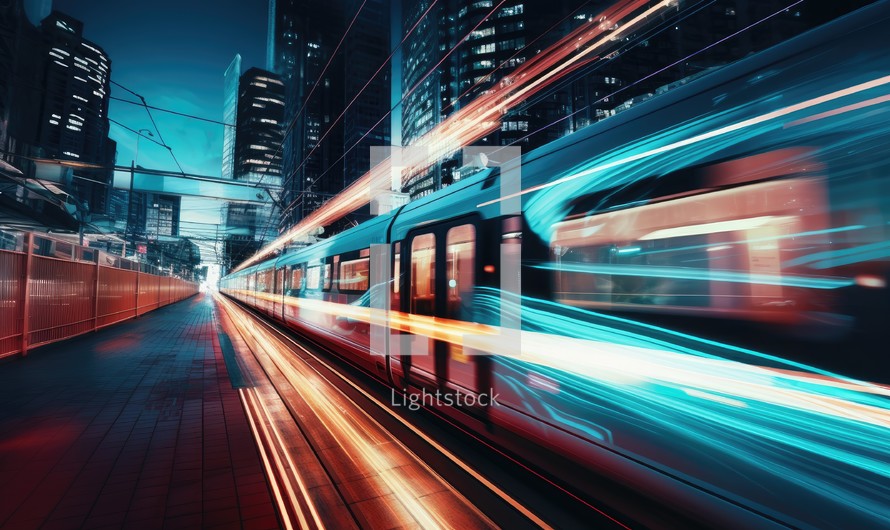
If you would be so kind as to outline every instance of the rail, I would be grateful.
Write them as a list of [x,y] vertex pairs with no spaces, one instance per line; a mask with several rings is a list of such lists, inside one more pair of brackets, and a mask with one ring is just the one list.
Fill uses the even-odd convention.
[[26,355],[31,348],[66,339],[126,320],[189,297],[199,292],[197,284],[183,279],[161,275],[156,267],[121,258],[97,249],[85,247],[39,234],[3,231],[0,240],[0,358],[17,354]]

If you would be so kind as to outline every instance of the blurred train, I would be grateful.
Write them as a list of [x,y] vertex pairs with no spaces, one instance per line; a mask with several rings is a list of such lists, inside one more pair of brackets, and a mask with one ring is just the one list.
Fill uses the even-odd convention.
[[[890,268],[890,56],[882,46],[890,19],[888,2],[880,2],[766,51],[732,64],[522,156],[521,214],[501,215],[500,168],[491,168],[331,238],[231,274],[221,280],[221,291],[327,346],[384,383],[404,392],[435,390],[498,394],[498,407],[442,407],[441,411],[479,436],[510,448],[543,470],[557,453],[578,468],[549,471],[582,490],[591,471],[665,502],[712,526],[890,527],[890,452],[886,393],[789,362],[664,328],[645,321],[649,315],[684,315],[705,325],[715,319],[767,323],[777,329],[837,330],[837,335],[887,323]],[[372,245],[387,245],[388,310],[373,305]],[[509,326],[500,315],[522,313],[521,356],[499,355],[497,337]],[[511,252],[521,252],[521,293],[503,293],[500,261]],[[385,351],[371,352],[374,323],[388,325]],[[871,412],[868,422],[845,409]],[[429,355],[409,355],[411,347]]]

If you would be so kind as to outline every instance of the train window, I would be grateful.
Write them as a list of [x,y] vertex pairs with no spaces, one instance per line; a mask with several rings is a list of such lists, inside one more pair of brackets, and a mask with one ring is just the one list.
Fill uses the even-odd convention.
[[341,290],[355,290],[366,291],[369,285],[370,263],[369,257],[346,261],[340,263],[339,274],[339,286]]
[[257,291],[267,293],[271,291],[273,277],[272,276],[272,269],[267,269],[257,273]]
[[474,280],[475,254],[475,227],[469,224],[451,228],[446,234],[446,271],[447,293],[447,309],[449,317],[468,321],[472,319],[472,296]]
[[401,278],[400,280],[401,263],[400,242],[393,243],[393,253],[392,286],[391,309],[396,310],[400,310],[400,286]]
[[[815,232],[824,227],[822,182],[818,179],[766,180],[753,184],[643,205],[638,207],[571,219],[558,223],[551,244],[557,301],[581,307],[632,307],[656,306],[665,311],[686,312],[696,310],[747,311],[785,306],[794,294],[782,286],[779,279],[785,274],[782,262],[804,245],[796,234]],[[775,278],[767,282],[746,281],[757,275]]]
[[284,289],[285,277],[286,271],[284,266],[276,271],[275,294],[284,294]]
[[296,295],[303,287],[303,270],[302,265],[298,265],[291,270],[291,274],[289,291],[288,295]]
[[424,234],[416,237],[412,240],[411,257],[411,313],[433,316],[435,308],[435,234]]
[[332,278],[331,269],[331,264],[326,264],[324,267],[323,289],[327,290],[331,288]]
[[312,290],[319,290],[321,283],[321,266],[312,266],[307,268],[306,283],[306,288]]

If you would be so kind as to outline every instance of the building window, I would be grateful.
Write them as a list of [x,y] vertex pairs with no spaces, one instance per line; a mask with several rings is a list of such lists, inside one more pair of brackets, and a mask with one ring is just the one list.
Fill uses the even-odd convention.
[[493,53],[495,50],[495,43],[490,43],[488,44],[484,44],[473,48],[472,51],[474,54]]
[[495,35],[495,27],[488,27],[479,30],[471,31],[469,38],[471,40],[478,39],[486,36]]
[[519,4],[515,6],[505,7],[501,9],[497,16],[500,17],[505,17],[518,15],[523,14],[524,10],[523,4]]

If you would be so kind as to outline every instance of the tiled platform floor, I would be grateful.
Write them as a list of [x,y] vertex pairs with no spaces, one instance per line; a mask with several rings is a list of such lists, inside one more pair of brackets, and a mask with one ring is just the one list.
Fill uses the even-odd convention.
[[216,334],[211,297],[200,295],[107,329],[32,351],[27,358],[0,362],[0,528],[28,529],[113,528],[275,528],[279,525],[252,435],[237,393],[229,381]]

